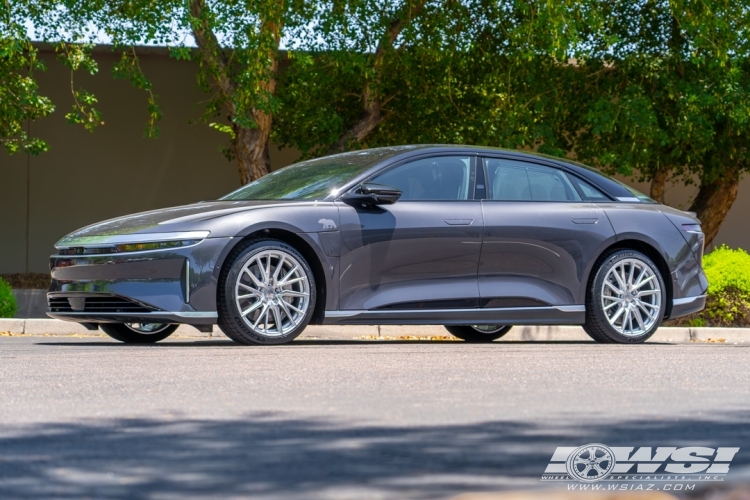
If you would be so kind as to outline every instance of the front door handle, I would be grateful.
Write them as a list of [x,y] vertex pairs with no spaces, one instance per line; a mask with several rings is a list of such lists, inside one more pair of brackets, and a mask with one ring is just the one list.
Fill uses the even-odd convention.
[[445,219],[445,222],[449,225],[470,225],[473,223],[473,219]]

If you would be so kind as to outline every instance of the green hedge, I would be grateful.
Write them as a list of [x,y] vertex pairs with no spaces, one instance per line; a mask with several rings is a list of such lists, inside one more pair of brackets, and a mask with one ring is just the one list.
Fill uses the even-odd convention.
[[17,304],[10,285],[0,277],[0,318],[11,318],[15,317],[17,310]]
[[733,250],[723,244],[704,257],[703,265],[709,284],[707,301],[705,310],[690,316],[676,320],[671,324],[690,326],[705,326],[746,327],[750,326],[750,255],[743,249]]

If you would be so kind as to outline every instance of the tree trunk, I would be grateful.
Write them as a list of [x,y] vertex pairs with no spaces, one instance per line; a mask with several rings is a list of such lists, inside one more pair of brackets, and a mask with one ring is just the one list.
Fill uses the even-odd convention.
[[358,121],[348,130],[342,135],[333,150],[339,152],[346,151],[347,145],[351,142],[361,142],[382,122],[383,118],[381,111],[381,104],[379,99],[374,96],[368,84],[363,94],[363,112]]
[[689,210],[696,213],[701,222],[701,226],[705,236],[705,245],[708,246],[716,236],[723,221],[731,207],[737,197],[740,179],[739,171],[727,171],[722,177],[710,182],[702,182],[697,196]]
[[346,150],[349,143],[363,141],[384,119],[382,113],[383,97],[379,91],[382,68],[386,53],[393,45],[399,35],[410,23],[413,18],[418,16],[424,8],[427,0],[418,0],[415,4],[408,3],[400,16],[392,19],[382,38],[379,42],[374,55],[374,65],[375,78],[371,85],[369,81],[365,86],[362,99],[363,105],[363,112],[356,123],[340,136],[339,140],[332,150],[336,152],[342,152]]
[[237,162],[237,166],[241,184],[245,185],[271,172],[270,158],[268,150],[268,137],[270,133],[270,118],[267,125],[264,130],[238,127],[235,130],[235,139],[232,145],[232,149]]
[[[233,78],[232,68],[205,15],[208,8],[204,0],[192,0],[189,6],[192,16],[197,19],[192,29],[202,59],[212,70],[213,78],[226,103],[228,115],[234,134],[234,138],[230,146],[236,160],[241,184],[245,185],[271,172],[268,144],[272,125],[272,114],[256,107],[250,111],[256,128],[240,127],[234,120],[238,112],[233,100],[238,90],[238,84]],[[278,0],[275,8],[266,13],[266,17],[261,16],[260,35],[270,36],[270,42],[257,57],[266,58],[269,62],[267,77],[261,79],[257,84],[257,92],[271,97],[275,94],[278,66],[278,50],[281,28],[281,16],[283,12],[284,0]]]
[[652,179],[650,191],[650,197],[656,201],[663,204],[665,203],[665,186],[669,175],[670,169],[667,167],[663,167],[656,170]]

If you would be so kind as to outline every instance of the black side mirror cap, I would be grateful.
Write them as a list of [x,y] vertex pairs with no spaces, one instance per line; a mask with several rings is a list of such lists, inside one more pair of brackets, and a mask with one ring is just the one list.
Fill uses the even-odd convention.
[[371,183],[363,183],[357,189],[342,196],[341,200],[348,204],[352,204],[370,206],[382,205],[395,203],[402,195],[401,191],[390,186]]

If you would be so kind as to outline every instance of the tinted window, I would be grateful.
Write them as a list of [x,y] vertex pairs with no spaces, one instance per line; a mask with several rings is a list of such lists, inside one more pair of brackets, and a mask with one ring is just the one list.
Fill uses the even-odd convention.
[[469,200],[473,187],[473,169],[470,157],[466,156],[442,156],[413,161],[399,166],[373,178],[371,182],[397,188],[403,193],[400,200],[436,200],[440,201],[457,200]]
[[487,168],[488,182],[488,198],[493,200],[508,201],[555,201],[560,202],[582,200],[564,173],[557,169],[521,162],[509,160],[487,159],[485,163]]
[[573,175],[567,175],[571,181],[579,190],[583,195],[584,199],[587,201],[611,201],[609,197],[604,194],[599,190],[588,183]]
[[261,200],[284,199],[323,199],[355,177],[382,160],[399,152],[397,148],[382,148],[370,150],[350,152],[302,162],[285,167],[269,174],[219,199],[222,200]]

